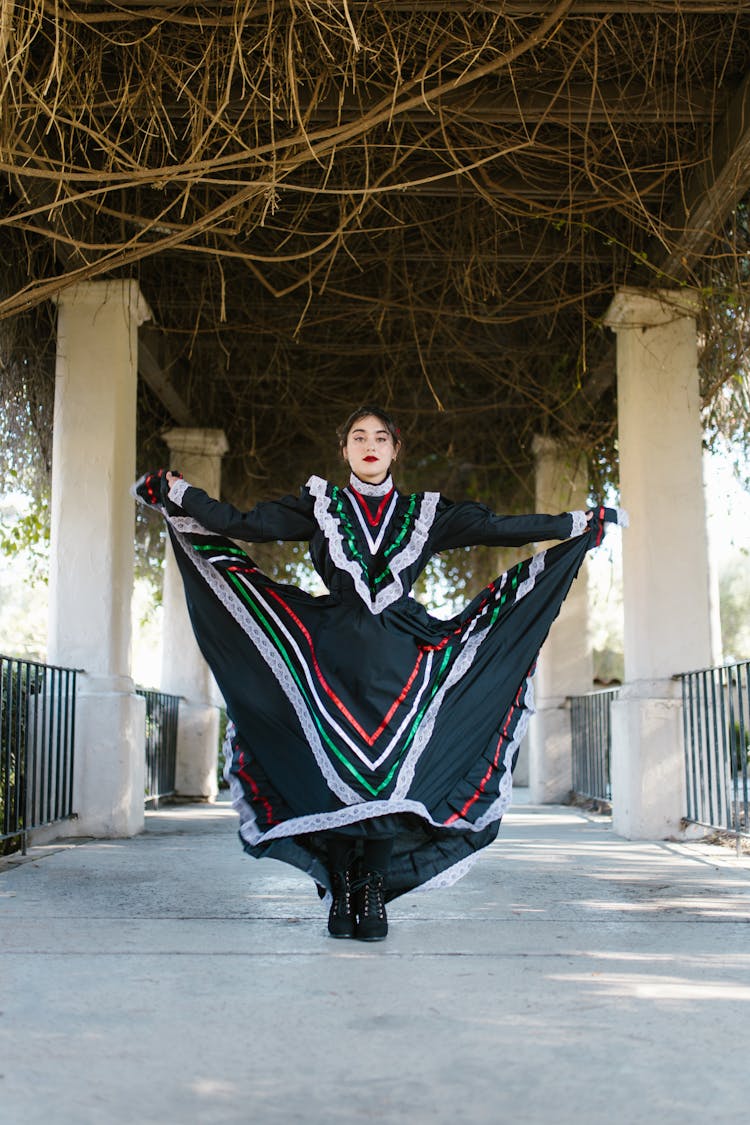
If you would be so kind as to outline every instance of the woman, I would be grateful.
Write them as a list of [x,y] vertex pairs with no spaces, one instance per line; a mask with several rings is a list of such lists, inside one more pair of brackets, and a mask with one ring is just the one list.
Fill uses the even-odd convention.
[[[166,471],[146,476],[135,487],[138,496],[165,516],[185,585],[189,609],[198,642],[225,697],[229,718],[225,772],[240,819],[240,837],[246,852],[295,864],[331,893],[328,926],[332,937],[379,941],[387,935],[386,901],[413,889],[449,884],[465,872],[479,851],[496,837],[501,818],[510,801],[512,771],[532,706],[531,681],[538,651],[588,549],[600,542],[605,521],[618,518],[613,509],[557,515],[498,516],[476,502],[453,503],[437,493],[399,494],[389,473],[401,450],[399,431],[387,413],[368,405],[354,412],[340,432],[340,448],[351,474],[344,489],[313,475],[297,496],[260,504],[245,514]],[[513,546],[551,539],[568,540],[521,563],[494,581],[450,621],[437,620],[408,595],[432,554],[449,548],[474,545]],[[329,593],[319,598],[265,577],[235,541],[304,540]]]

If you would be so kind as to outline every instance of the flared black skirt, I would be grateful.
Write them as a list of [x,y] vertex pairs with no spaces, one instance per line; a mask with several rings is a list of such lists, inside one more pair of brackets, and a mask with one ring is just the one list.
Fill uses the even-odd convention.
[[240,836],[247,853],[291,862],[324,887],[330,886],[326,841],[331,832],[362,836],[388,834],[396,840],[387,884],[390,899],[416,888],[449,884],[465,872],[479,851],[494,839],[511,798],[512,773],[533,705],[533,674],[538,652],[593,539],[588,533],[538,553],[496,578],[452,620],[437,620],[408,595],[374,615],[343,579],[339,589],[319,598],[266,577],[236,543],[197,528],[194,521],[167,518],[196,637],[225,698],[229,719],[225,772],[240,819]]

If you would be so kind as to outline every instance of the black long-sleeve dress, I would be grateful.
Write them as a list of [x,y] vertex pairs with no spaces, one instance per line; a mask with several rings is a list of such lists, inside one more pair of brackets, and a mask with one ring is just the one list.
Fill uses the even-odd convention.
[[[313,476],[298,495],[260,504],[245,514],[181,480],[168,491],[163,473],[140,480],[135,494],[164,514],[180,568],[195,635],[225,698],[229,719],[226,770],[246,852],[291,862],[328,888],[327,839],[331,832],[396,837],[386,889],[389,899],[418,887],[448,885],[465,872],[478,851],[494,839],[511,796],[512,771],[533,704],[531,680],[538,652],[588,549],[600,542],[605,521],[618,518],[614,509],[598,509],[589,525],[583,511],[558,515],[500,516],[474,502],[452,503],[437,493],[400,494],[390,479],[374,487],[353,477],[345,489]],[[492,582],[450,621],[434,619],[409,593],[416,579],[435,552],[470,545],[514,546],[553,539],[567,540],[518,564]],[[329,593],[317,597],[262,574],[237,541],[303,540]]]

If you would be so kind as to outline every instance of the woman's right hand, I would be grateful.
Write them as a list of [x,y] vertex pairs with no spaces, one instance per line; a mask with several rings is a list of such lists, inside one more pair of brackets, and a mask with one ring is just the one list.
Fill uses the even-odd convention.
[[168,470],[160,469],[158,471],[147,473],[136,483],[135,493],[147,504],[153,507],[158,507],[168,502],[164,491],[170,489],[169,476],[172,480],[179,479]]

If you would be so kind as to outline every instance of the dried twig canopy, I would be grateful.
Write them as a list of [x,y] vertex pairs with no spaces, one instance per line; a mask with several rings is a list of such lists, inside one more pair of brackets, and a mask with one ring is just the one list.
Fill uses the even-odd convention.
[[[374,400],[394,409],[402,420],[414,476],[509,503],[525,472],[533,433],[558,433],[611,467],[614,461],[613,346],[599,322],[617,286],[699,286],[707,302],[706,394],[711,397],[737,369],[744,346],[744,197],[750,188],[750,14],[746,4],[703,0],[562,0],[558,3],[313,0],[122,0],[4,0],[0,5],[0,161],[5,178],[0,234],[6,390],[23,385],[43,404],[50,368],[28,360],[51,332],[51,299],[74,280],[137,277],[155,318],[142,347],[141,458],[153,460],[158,433],[174,423],[224,427],[230,440],[226,491],[239,500],[293,486],[311,470],[331,470],[334,426],[358,400]],[[50,412],[39,406],[35,418],[42,435]]]

